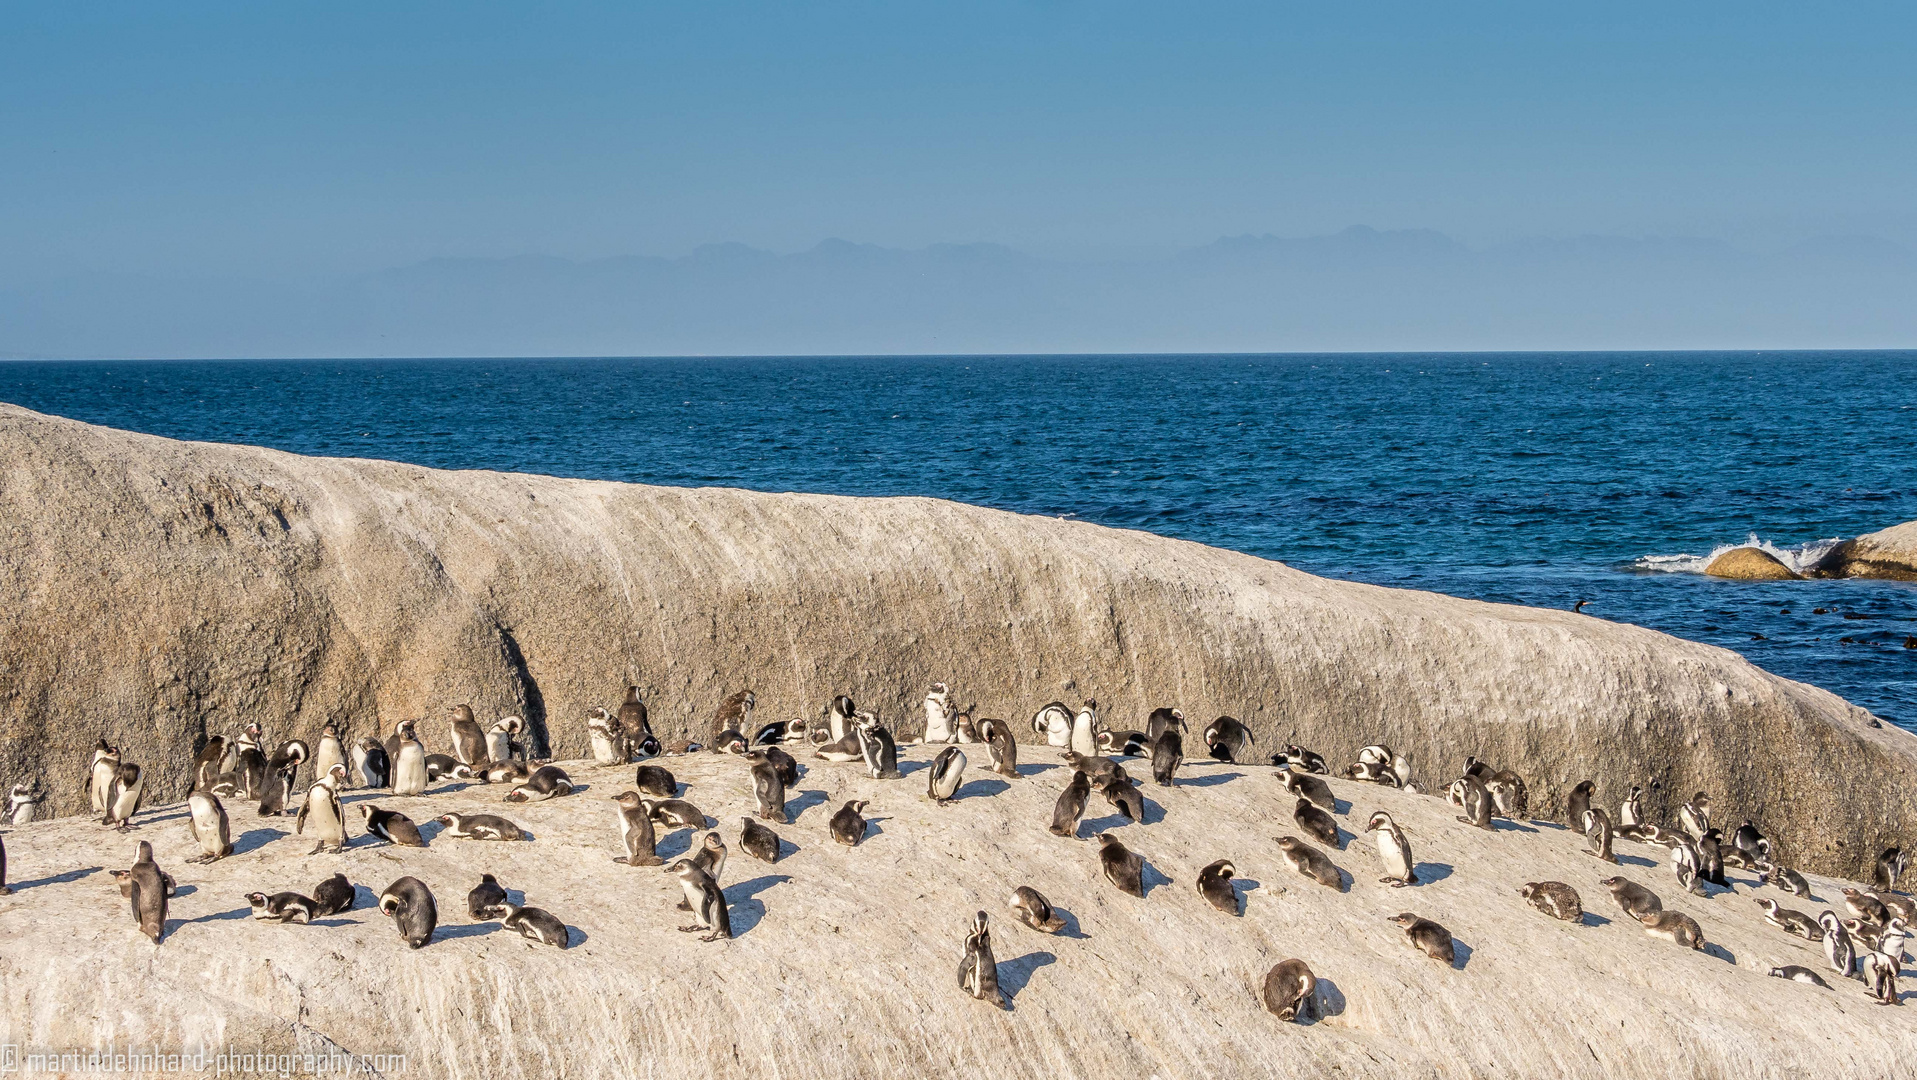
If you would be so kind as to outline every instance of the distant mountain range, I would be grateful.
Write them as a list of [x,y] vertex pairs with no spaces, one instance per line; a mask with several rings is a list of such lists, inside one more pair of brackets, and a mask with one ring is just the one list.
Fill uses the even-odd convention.
[[253,281],[83,275],[0,292],[0,356],[423,356],[981,353],[1860,347],[1917,347],[1917,254],[1887,241],[1860,237],[1821,238],[1775,254],[1756,254],[1714,240],[1586,237],[1473,247],[1428,230],[1379,231],[1356,225],[1332,235],[1297,238],[1239,235],[1152,261],[1046,261],[994,244],[940,245],[909,251],[828,239],[807,251],[781,255],[736,244],[706,245],[683,257],[440,259],[308,287]]

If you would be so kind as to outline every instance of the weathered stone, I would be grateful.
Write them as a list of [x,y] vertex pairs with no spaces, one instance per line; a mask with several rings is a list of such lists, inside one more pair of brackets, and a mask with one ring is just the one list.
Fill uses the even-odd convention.
[[1800,576],[1771,554],[1755,547],[1739,547],[1730,549],[1710,562],[1704,571],[1707,575],[1726,579],[1759,581],[1798,580]]
[[[739,820],[755,803],[745,762],[705,753],[665,761],[732,847],[722,878],[737,939],[709,944],[674,929],[691,921],[665,868],[624,866],[606,795],[630,785],[632,769],[564,763],[583,791],[545,803],[504,806],[500,787],[439,785],[421,798],[349,793],[420,821],[431,845],[396,849],[359,834],[343,855],[313,855],[285,818],[265,822],[233,807],[238,855],[197,866],[178,807],[159,808],[129,837],[77,818],[10,829],[6,839],[15,894],[0,901],[0,1043],[34,1047],[236,1048],[248,1052],[404,1053],[406,1063],[374,1062],[387,1076],[485,1080],[783,1077],[1244,1077],[1316,1080],[1482,1077],[1488,1080],[1797,1077],[1874,1079],[1912,1076],[1917,1034],[1905,1010],[1873,1006],[1863,985],[1830,972],[1818,946],[1764,923],[1751,873],[1730,871],[1736,890],[1683,895],[1661,848],[1617,841],[1618,867],[1591,858],[1581,835],[1540,823],[1463,824],[1445,800],[1332,777],[1346,847],[1325,852],[1349,877],[1344,892],[1323,887],[1288,868],[1272,838],[1298,831],[1272,768],[1188,760],[1174,788],[1145,785],[1147,824],[1126,824],[1096,795],[1079,835],[1110,828],[1151,867],[1147,897],[1124,896],[1099,875],[1096,845],[1046,831],[1065,773],[1054,752],[1028,749],[1019,779],[976,773],[946,807],[926,799],[923,770],[934,748],[904,747],[905,780],[870,780],[858,765],[812,762],[792,794],[784,858],[767,866],[739,850]],[[533,944],[493,922],[469,923],[464,897],[485,872],[572,927],[569,951]],[[138,839],[179,882],[163,943],[149,944],[104,869],[128,866]],[[251,920],[245,892],[311,889],[337,871],[362,887],[358,908],[305,927]],[[1650,888],[1700,924],[1710,948],[1700,953],[1653,937],[1623,915],[1597,880],[1613,873]],[[1307,1026],[1277,1022],[1255,997],[1266,970],[1289,957],[1305,959],[1321,982],[1323,1018]],[[435,941],[416,952],[374,907],[376,894],[405,874],[435,891],[441,923]],[[963,996],[956,958],[974,911],[987,910],[1009,1012]],[[1386,809],[1411,840],[1421,884],[1393,889],[1363,822]],[[493,843],[436,836],[434,815],[470,810],[506,814],[534,834],[533,842]],[[1451,968],[1411,948],[1387,917],[1408,910],[1447,926],[1461,947]],[[1065,934],[1041,935],[1016,922],[1005,902],[1017,885],[1032,885],[1070,916]],[[1536,879],[1572,883],[1589,915],[1567,925],[1531,909],[1517,890]],[[1193,887],[1200,867],[1221,857],[1237,865],[1243,917],[1214,911]],[[826,821],[848,799],[867,799],[875,826],[855,849],[830,841]],[[695,830],[660,830],[659,847],[670,861],[700,843]],[[1782,964],[1822,971],[1831,990],[1765,976]],[[1811,875],[1813,893],[1830,903],[1839,883]],[[1792,909],[1822,907],[1762,888]]]
[[241,446],[182,443],[0,407],[0,777],[43,776],[58,813],[78,811],[89,747],[103,733],[149,769],[152,800],[178,799],[200,741],[258,719],[274,741],[344,721],[359,735],[419,717],[430,745],[445,747],[447,706],[468,701],[482,718],[525,715],[536,749],[583,757],[587,708],[616,705],[627,682],[639,684],[664,742],[702,733],[718,702],[744,686],[757,692],[759,721],[816,713],[833,693],[848,693],[909,737],[927,684],[944,680],[982,715],[1022,720],[1051,699],[1095,697],[1112,725],[1140,727],[1151,707],[1176,704],[1199,723],[1225,712],[1251,725],[1257,757],[1297,740],[1341,763],[1375,740],[1405,752],[1427,784],[1448,783],[1471,754],[1524,773],[1536,812],[1555,813],[1570,786],[1591,777],[1607,801],[1640,783],[1658,821],[1696,790],[1708,790],[1724,820],[1758,819],[1793,865],[1853,876],[1903,834],[1917,807],[1917,740],[1827,692],[1768,674],[1728,651],[1590,617],[1319,579],[1267,560],[1141,533],[916,498],[868,499],[653,487],[309,457]]
[[1815,577],[1877,578],[1917,582],[1917,522],[1907,522],[1840,543],[1818,561],[1812,572]]

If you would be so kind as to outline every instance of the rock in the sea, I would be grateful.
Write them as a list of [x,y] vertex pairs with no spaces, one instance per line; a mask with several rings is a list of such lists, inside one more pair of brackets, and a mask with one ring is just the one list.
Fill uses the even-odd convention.
[[1812,576],[1825,577],[1875,578],[1917,582],[1917,522],[1907,522],[1837,544],[1811,570]]
[[[184,798],[198,738],[264,719],[268,741],[316,739],[329,721],[355,740],[468,703],[483,726],[506,714],[527,721],[520,739],[534,757],[586,758],[588,709],[617,706],[635,684],[663,744],[699,738],[721,700],[750,688],[762,716],[810,716],[841,692],[913,736],[928,685],[944,680],[985,716],[1028,717],[1047,701],[1096,697],[1107,723],[1140,727],[1155,706],[1241,718],[1256,736],[1243,761],[1298,742],[1343,763],[1368,743],[1385,743],[1438,774],[1475,755],[1523,775],[1538,815],[1558,816],[1563,792],[1589,777],[1605,806],[1642,784],[1652,820],[1670,820],[1670,794],[1708,790],[1727,821],[1751,817],[1802,869],[1864,877],[1870,858],[1917,824],[1917,739],[1825,691],[1768,674],[1726,650],[1590,617],[1321,579],[1264,559],[1139,532],[919,498],[857,498],[656,487],[304,456],[244,446],[189,443],[113,430],[0,405],[0,777],[41,776],[59,814],[80,812],[91,749],[103,734],[145,768],[150,805]],[[422,725],[430,750],[445,750],[445,726]]]
[[1759,548],[1751,547],[1737,547],[1724,552],[1707,565],[1705,573],[1711,576],[1728,579],[1755,581],[1784,580],[1799,580],[1801,576],[1775,557]]

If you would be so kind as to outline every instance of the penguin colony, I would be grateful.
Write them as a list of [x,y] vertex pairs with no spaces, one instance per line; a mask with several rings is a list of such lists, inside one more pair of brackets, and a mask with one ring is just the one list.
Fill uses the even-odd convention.
[[[505,785],[504,805],[566,798],[577,786],[562,767],[528,758],[519,717],[504,717],[483,729],[465,704],[450,709],[450,754],[428,753],[416,721],[401,721],[388,739],[349,740],[337,725],[324,728],[317,753],[289,739],[267,754],[260,725],[208,740],[193,763],[186,826],[202,864],[234,855],[227,801],[253,801],[261,818],[295,813],[294,835],[313,840],[313,854],[338,853],[354,842],[340,794],[351,786],[417,796],[436,780]],[[787,825],[786,793],[803,775],[794,749],[816,762],[839,763],[879,780],[900,778],[896,739],[877,717],[841,694],[818,717],[750,725],[755,695],[743,690],[720,705],[706,741],[665,749],[654,736],[635,686],[618,710],[593,709],[585,720],[595,765],[606,768],[699,751],[739,756],[752,781],[753,803],[740,818],[737,847],[756,860],[777,862],[783,842],[770,825]],[[1726,835],[1713,821],[1709,795],[1699,791],[1663,826],[1646,822],[1641,788],[1635,787],[1608,813],[1588,779],[1566,794],[1566,825],[1584,836],[1594,861],[1617,865],[1614,842],[1668,850],[1674,896],[1714,905],[1736,890],[1723,873],[1727,867],[1757,872],[1759,885],[1798,898],[1811,891],[1751,820]],[[1077,709],[1052,701],[1028,722],[1068,769],[1048,830],[1055,837],[1081,840],[1078,826],[1094,793],[1130,822],[1146,821],[1142,791],[1120,758],[1139,758],[1153,785],[1176,786],[1186,755],[1187,719],[1175,707],[1152,710],[1142,731],[1107,729],[1090,699]],[[682,794],[669,768],[645,762],[612,801],[621,864],[664,869],[683,892],[679,930],[716,943],[734,936],[729,907],[721,885],[730,850],[715,821]],[[1843,913],[1797,911],[1771,895],[1752,898],[1778,932],[1823,945],[1827,968],[1776,967],[1768,975],[1824,989],[1854,978],[1877,1004],[1901,1005],[1897,984],[1917,901],[1895,889],[1906,867],[1902,849],[1892,847],[1876,859],[1871,890],[1843,888]],[[1272,755],[1274,801],[1289,805],[1299,835],[1274,836],[1264,859],[1322,887],[1344,893],[1347,875],[1323,849],[1347,848],[1325,757],[1300,745]],[[1012,723],[957,710],[948,686],[937,682],[924,697],[924,732],[912,742],[942,745],[927,768],[924,799],[941,808],[960,802],[971,744],[997,775],[1020,778]],[[451,813],[432,819],[440,830],[430,838],[405,814],[362,801],[355,808],[366,838],[398,848],[457,840],[528,842],[535,837],[503,815]],[[1434,792],[1461,811],[1458,822],[1479,830],[1529,818],[1528,788],[1517,774],[1468,757],[1459,776]],[[1593,884],[1648,935],[1697,951],[1708,947],[1699,924],[1644,883],[1594,867]],[[88,763],[86,790],[102,826],[122,832],[138,827],[145,773],[102,738]],[[513,900],[491,873],[467,893],[467,917],[496,922],[538,945],[568,948],[572,932],[558,915]],[[256,891],[243,895],[257,920],[305,925],[354,908],[357,889],[338,873],[308,890]],[[176,880],[156,864],[150,842],[139,841],[131,868],[111,873],[140,933],[160,944]],[[976,911],[963,922],[957,982],[964,995],[1010,1009],[998,979],[989,911]],[[430,885],[402,875],[377,894],[377,907],[410,949],[433,942],[439,913]],[[1409,889],[1421,884],[1411,837],[1382,809],[1363,816],[1347,803],[1344,823],[1374,839],[1384,885]],[[1280,1021],[1317,1015],[1317,980],[1307,959],[1291,958],[1274,965],[1262,978],[1261,1002]],[[1155,883],[1146,857],[1109,830],[1095,836],[1097,873],[1115,890],[1145,903]],[[1341,776],[1426,795],[1406,756],[1377,743],[1362,748]],[[1517,884],[1512,906],[1581,926],[1588,906],[1573,885],[1549,881]],[[1029,883],[1007,882],[1007,906],[1018,923],[1041,934],[1065,931],[1069,915]],[[1445,926],[1409,910],[1390,918],[1407,947],[1454,966],[1457,947]],[[1195,888],[1210,907],[1230,918],[1242,915],[1248,897],[1234,886],[1238,863],[1221,857],[1200,870]],[[1223,715],[1199,733],[1207,757],[1240,765],[1255,736],[1244,723]],[[851,800],[830,814],[826,834],[854,849],[869,835],[866,800]],[[667,864],[655,851],[659,828],[708,830],[691,856]],[[37,781],[14,786],[6,811],[15,826],[32,821],[41,798]],[[314,774],[294,812],[298,772],[310,760]],[[8,895],[4,844],[0,842],[0,895]]]

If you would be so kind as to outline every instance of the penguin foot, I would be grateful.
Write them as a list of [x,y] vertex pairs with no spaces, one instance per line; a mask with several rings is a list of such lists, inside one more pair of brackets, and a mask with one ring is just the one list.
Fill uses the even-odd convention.
[[680,932],[691,933],[697,932],[706,929],[706,927],[697,925],[681,926],[677,928]]
[[715,931],[699,939],[704,942],[711,942],[724,938],[729,939],[729,935],[722,934]]

